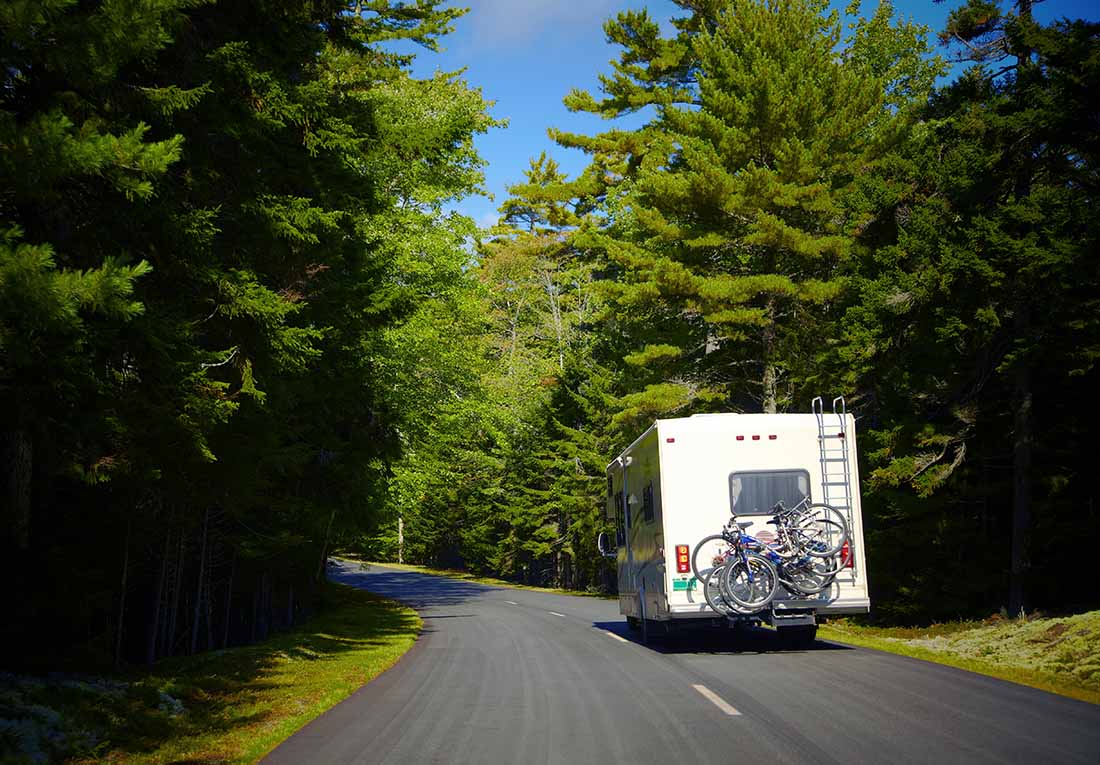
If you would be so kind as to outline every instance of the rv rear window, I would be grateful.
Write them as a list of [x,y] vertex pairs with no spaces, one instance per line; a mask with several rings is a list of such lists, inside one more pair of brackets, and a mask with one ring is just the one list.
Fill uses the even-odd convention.
[[776,471],[733,472],[729,478],[731,509],[736,515],[770,514],[776,503],[780,501],[788,508],[794,506],[810,495],[810,482],[808,470],[780,470]]

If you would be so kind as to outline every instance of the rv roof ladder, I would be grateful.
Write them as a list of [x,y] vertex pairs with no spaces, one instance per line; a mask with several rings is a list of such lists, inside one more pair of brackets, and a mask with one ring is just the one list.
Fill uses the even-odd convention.
[[[853,527],[850,452],[848,445],[847,420],[846,403],[843,396],[836,397],[832,403],[832,414],[825,414],[823,400],[820,396],[813,399],[812,408],[817,420],[822,484],[822,501],[842,512],[847,521],[850,534]],[[854,567],[844,569],[854,578],[857,572]]]

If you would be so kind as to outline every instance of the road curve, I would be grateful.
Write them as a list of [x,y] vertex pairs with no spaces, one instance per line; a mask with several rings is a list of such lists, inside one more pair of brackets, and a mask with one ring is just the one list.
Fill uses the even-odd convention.
[[811,650],[781,650],[769,631],[703,634],[645,647],[628,631],[613,601],[493,587],[384,568],[343,564],[332,574],[336,580],[407,602],[420,612],[426,627],[413,649],[395,666],[274,749],[264,763],[390,763],[398,765],[429,763],[684,763],[691,762],[894,763],[1017,762],[1100,764],[1100,707],[963,671],[889,654],[818,641]]

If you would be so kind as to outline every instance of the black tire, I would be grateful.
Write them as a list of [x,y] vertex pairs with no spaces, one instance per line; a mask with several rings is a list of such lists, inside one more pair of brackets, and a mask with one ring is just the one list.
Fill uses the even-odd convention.
[[638,631],[641,627],[641,622],[638,618],[627,616],[626,619],[628,628],[632,631]]
[[706,603],[717,613],[724,616],[728,616],[735,612],[726,600],[721,588],[725,573],[725,565],[710,570],[705,581],[699,581]]
[[735,606],[747,612],[756,612],[766,607],[774,598],[779,586],[779,577],[775,567],[767,558],[754,554],[747,554],[745,560],[734,560],[725,571],[723,595],[732,601]]
[[808,506],[799,512],[788,528],[793,541],[806,553],[815,557],[825,558],[834,556],[839,553],[849,538],[849,531],[846,519],[840,511],[828,504],[816,503]]
[[813,557],[807,557],[802,559],[785,561],[780,568],[781,582],[795,594],[810,595],[815,595],[829,588],[840,570],[840,563],[836,557],[823,558]]
[[802,626],[781,627],[777,628],[777,636],[781,644],[787,648],[803,649],[811,647],[816,639],[817,625],[800,625]]

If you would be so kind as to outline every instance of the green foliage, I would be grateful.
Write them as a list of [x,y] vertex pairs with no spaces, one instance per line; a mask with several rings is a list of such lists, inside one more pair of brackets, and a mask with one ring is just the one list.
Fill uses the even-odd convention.
[[[125,551],[114,545],[82,584],[103,596],[89,612],[142,619],[159,597],[157,573],[170,557],[201,604],[170,624],[193,632],[183,644],[211,646],[229,634],[210,620],[251,621],[251,636],[262,636],[270,620],[224,587],[239,576],[270,600],[269,570],[286,569],[276,587],[307,600],[324,550],[339,536],[373,522],[397,456],[430,438],[431,410],[408,405],[428,387],[437,399],[451,396],[466,359],[454,359],[450,377],[420,384],[428,359],[394,351],[457,306],[467,306],[478,287],[465,273],[470,222],[442,212],[442,205],[479,189],[482,165],[472,137],[495,126],[480,95],[452,73],[418,81],[407,72],[411,56],[390,53],[388,42],[406,39],[430,48],[464,11],[440,8],[441,2],[268,3],[163,0],[147,3],[13,3],[0,10],[4,88],[0,100],[0,342],[0,389],[9,419],[0,429],[0,447],[26,450],[29,443],[30,474],[5,473],[1,488],[27,500],[30,538],[12,561],[19,572],[85,538],[126,538]],[[122,602],[117,587],[123,566],[144,568],[141,585]],[[141,626],[126,633],[121,653],[142,657]],[[52,582],[28,586],[20,624]],[[40,630],[52,634],[87,634],[83,625],[61,624]],[[152,642],[175,651],[179,634]]]
[[654,119],[635,133],[612,131],[595,138],[561,135],[559,141],[594,154],[593,175],[602,178],[605,198],[617,197],[600,234],[588,240],[622,277],[609,293],[612,307],[638,324],[637,338],[658,351],[629,353],[627,363],[641,366],[650,360],[663,366],[647,393],[624,399],[624,418],[678,411],[693,401],[737,407],[754,400],[768,412],[796,397],[795,390],[816,377],[810,338],[819,336],[842,289],[838,271],[849,256],[851,238],[841,199],[855,177],[881,152],[897,118],[893,112],[927,93],[939,66],[924,62],[923,30],[910,24],[891,25],[892,9],[883,4],[871,20],[856,19],[840,59],[834,54],[843,37],[839,18],[814,2],[759,3],[749,1],[682,5],[691,15],[675,21],[676,35],[666,39],[644,13],[626,12],[607,24],[608,37],[624,46],[614,77],[603,79],[604,100],[574,93],[567,101],[570,107],[613,117],[646,105],[655,105]]

